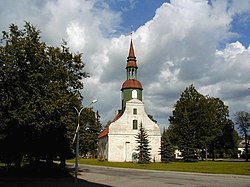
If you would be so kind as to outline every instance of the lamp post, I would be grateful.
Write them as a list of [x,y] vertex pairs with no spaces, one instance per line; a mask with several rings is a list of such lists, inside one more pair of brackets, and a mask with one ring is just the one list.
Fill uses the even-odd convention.
[[75,140],[76,138],[76,151],[75,166],[75,186],[77,187],[77,183],[78,167],[79,151],[79,136],[80,122],[79,124],[80,119],[80,115],[83,109],[84,109],[97,102],[96,98],[95,100],[93,100],[90,104],[85,107],[83,107],[79,110],[75,107],[74,107],[78,115],[78,117],[77,115],[78,121],[76,130],[73,140],[73,144]]

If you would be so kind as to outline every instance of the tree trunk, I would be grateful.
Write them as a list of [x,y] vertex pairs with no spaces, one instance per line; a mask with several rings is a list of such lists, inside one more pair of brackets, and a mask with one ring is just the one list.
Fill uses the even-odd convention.
[[249,161],[248,156],[248,144],[247,135],[245,135],[245,150],[246,162],[248,162]]
[[205,148],[205,158],[207,162],[208,156],[207,145]]
[[202,161],[204,161],[204,149],[202,147],[202,151],[201,158],[202,156]]

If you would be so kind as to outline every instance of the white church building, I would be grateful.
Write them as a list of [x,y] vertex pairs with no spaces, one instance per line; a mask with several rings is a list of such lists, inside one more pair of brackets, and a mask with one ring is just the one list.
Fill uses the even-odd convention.
[[137,153],[136,150],[137,144],[135,136],[137,135],[141,124],[146,131],[148,135],[150,149],[151,161],[159,162],[161,161],[161,157],[159,153],[160,149],[161,141],[161,137],[159,125],[152,121],[145,112],[144,105],[142,101],[142,91],[143,89],[141,83],[137,79],[137,71],[138,67],[136,62],[137,62],[134,52],[132,38],[131,40],[129,54],[127,58],[127,64],[126,68],[127,78],[123,84],[121,89],[122,95],[122,109],[118,111],[117,115],[115,117],[107,128],[103,130],[99,136],[98,149],[98,157],[102,159],[106,159],[112,162],[129,162],[134,161],[133,156]]

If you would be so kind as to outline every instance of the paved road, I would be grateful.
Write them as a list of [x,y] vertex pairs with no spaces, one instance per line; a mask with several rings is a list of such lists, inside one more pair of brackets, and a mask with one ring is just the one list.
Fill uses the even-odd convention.
[[116,168],[95,166],[83,165],[79,165],[80,172],[79,179],[82,179],[92,183],[110,186],[119,187],[178,187],[182,186],[189,187],[250,187],[250,177],[248,176],[235,175],[209,174],[192,173],[180,172],[158,171],[154,171],[131,169]]

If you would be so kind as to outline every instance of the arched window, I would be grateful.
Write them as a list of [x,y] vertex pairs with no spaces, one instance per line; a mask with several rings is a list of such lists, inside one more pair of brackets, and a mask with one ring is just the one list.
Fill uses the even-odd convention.
[[138,129],[138,125],[137,120],[133,120],[133,128],[134,130]]
[[137,98],[137,90],[133,90],[132,92],[132,96],[133,100],[135,98]]

